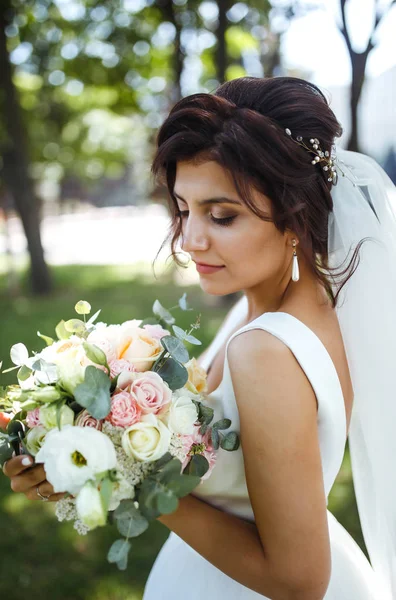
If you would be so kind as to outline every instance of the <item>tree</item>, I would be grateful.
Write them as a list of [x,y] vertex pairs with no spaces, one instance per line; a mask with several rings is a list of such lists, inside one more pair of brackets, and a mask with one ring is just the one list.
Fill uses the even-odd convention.
[[388,6],[381,9],[379,0],[375,0],[375,16],[371,33],[366,47],[363,52],[358,52],[353,49],[351,39],[350,30],[347,23],[346,14],[346,8],[347,0],[340,0],[342,23],[339,27],[340,31],[344,37],[350,58],[352,70],[352,79],[350,91],[350,101],[351,131],[348,143],[348,149],[354,151],[359,151],[358,126],[358,106],[365,79],[365,74],[367,62],[370,53],[376,46],[375,35],[380,24],[385,16],[396,2],[396,0],[392,0]]
[[12,18],[12,12],[10,3],[5,1],[1,4],[0,13],[0,88],[2,92],[1,100],[5,133],[2,151],[3,163],[2,174],[20,215],[26,237],[31,260],[31,266],[30,273],[32,289],[34,293],[48,293],[51,288],[51,280],[49,271],[44,259],[44,255],[40,235],[40,214],[39,205],[29,173],[29,161],[27,143],[20,110],[17,92],[13,83],[12,70],[7,48],[5,31]]

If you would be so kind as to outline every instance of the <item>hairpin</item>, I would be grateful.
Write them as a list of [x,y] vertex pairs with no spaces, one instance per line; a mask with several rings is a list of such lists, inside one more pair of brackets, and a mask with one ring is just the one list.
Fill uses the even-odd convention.
[[320,163],[324,163],[323,170],[326,173],[327,181],[331,182],[336,185],[338,178],[336,167],[336,157],[335,148],[333,145],[331,153],[322,150],[319,140],[316,138],[312,138],[308,141],[311,144],[312,148],[305,143],[302,136],[292,137],[292,133],[289,128],[285,128],[286,134],[296,143],[311,153],[315,155],[315,158],[311,161],[313,165]]

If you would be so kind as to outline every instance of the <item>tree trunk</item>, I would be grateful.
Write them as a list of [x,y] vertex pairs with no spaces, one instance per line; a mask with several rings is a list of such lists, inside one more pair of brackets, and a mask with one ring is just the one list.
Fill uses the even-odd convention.
[[27,241],[31,264],[30,269],[30,275],[32,291],[41,294],[48,293],[51,289],[51,279],[48,267],[45,261],[40,234],[39,204],[34,192],[33,183],[29,175],[28,167],[29,163],[27,145],[17,93],[12,80],[12,70],[6,44],[5,29],[8,23],[7,18],[10,9],[5,1],[0,12],[0,88],[2,92],[2,115],[7,139],[2,150],[3,160],[3,179],[12,197],[22,222]]
[[365,72],[369,50],[363,53],[357,53],[353,51],[350,53],[352,69],[352,79],[350,91],[350,106],[351,130],[348,142],[347,149],[353,151],[359,152],[358,119],[358,107],[365,79]]
[[218,0],[219,17],[218,22],[218,26],[216,32],[217,41],[216,56],[216,77],[220,85],[224,83],[226,78],[227,58],[226,41],[225,37],[227,28],[227,22],[226,13],[229,8],[229,0]]
[[184,56],[181,47],[181,25],[177,18],[177,13],[175,12],[173,0],[157,0],[157,4],[164,16],[164,19],[170,22],[174,25],[176,32],[174,44],[175,50],[172,56],[173,74],[174,75],[172,85],[171,96],[170,98],[172,105],[181,99],[182,95],[181,90],[181,77],[184,64]]

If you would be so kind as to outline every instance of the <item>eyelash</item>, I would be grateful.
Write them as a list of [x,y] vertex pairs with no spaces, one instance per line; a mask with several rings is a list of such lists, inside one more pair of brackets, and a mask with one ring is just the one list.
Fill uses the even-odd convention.
[[[210,216],[212,221],[216,224],[222,226],[230,226],[233,221],[235,220],[236,216],[236,215],[228,217],[222,218],[216,218],[211,215]],[[189,211],[179,211],[178,216],[181,218],[186,217],[189,213]]]

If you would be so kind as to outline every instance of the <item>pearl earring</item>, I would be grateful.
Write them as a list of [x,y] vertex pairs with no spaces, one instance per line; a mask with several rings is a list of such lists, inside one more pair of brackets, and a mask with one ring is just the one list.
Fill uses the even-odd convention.
[[293,243],[293,255],[292,276],[292,280],[296,282],[299,281],[299,268],[297,255],[296,250],[296,240],[293,240],[292,245]]

